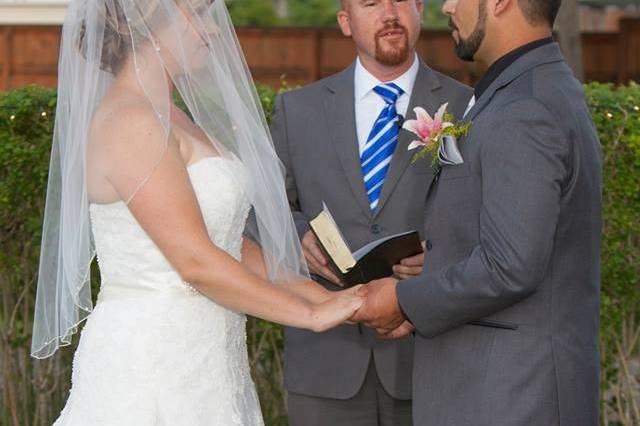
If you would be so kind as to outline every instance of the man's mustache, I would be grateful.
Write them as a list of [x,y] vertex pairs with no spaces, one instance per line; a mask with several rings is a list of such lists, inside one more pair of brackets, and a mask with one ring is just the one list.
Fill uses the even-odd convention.
[[396,22],[395,23],[386,25],[383,29],[377,32],[376,37],[381,37],[388,32],[394,30],[401,30],[406,34],[408,33],[407,29],[403,26]]
[[458,30],[458,28],[454,23],[452,19],[453,18],[450,18],[448,23],[448,27],[452,30]]

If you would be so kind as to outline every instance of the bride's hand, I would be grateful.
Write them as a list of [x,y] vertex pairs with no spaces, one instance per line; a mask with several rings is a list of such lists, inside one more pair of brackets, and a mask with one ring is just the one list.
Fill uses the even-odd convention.
[[321,303],[312,305],[311,320],[311,329],[316,332],[323,332],[335,327],[346,322],[363,305],[366,294],[366,287],[359,285],[343,291],[335,292],[331,298]]

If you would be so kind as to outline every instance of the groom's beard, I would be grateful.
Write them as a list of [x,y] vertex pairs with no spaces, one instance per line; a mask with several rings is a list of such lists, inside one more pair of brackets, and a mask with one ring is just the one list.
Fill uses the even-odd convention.
[[[407,29],[396,22],[396,23],[386,26],[385,29],[376,34],[375,43],[375,58],[377,62],[389,67],[394,67],[402,64],[406,62],[409,56],[410,50],[408,38],[408,33]],[[393,45],[388,48],[384,49],[380,40],[384,33],[391,30],[403,30],[403,40],[398,42],[398,46]]]
[[485,37],[485,27],[487,15],[486,8],[486,0],[481,0],[479,3],[479,12],[478,21],[472,33],[465,39],[462,38],[458,29],[451,19],[449,21],[449,27],[453,30],[458,30],[459,39],[455,46],[456,55],[462,60],[470,62],[474,60],[475,55],[480,47]]

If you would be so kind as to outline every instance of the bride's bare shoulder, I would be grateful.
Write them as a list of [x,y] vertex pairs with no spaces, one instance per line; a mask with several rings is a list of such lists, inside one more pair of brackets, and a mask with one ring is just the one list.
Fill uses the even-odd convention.
[[110,202],[120,198],[112,184],[113,178],[119,176],[133,176],[148,173],[162,156],[167,146],[167,135],[158,116],[146,99],[139,99],[126,97],[106,97],[93,114],[89,128],[86,154],[88,191],[91,199],[98,202]]
[[105,100],[96,110],[92,120],[89,132],[89,146],[94,149],[107,150],[128,148],[133,149],[147,145],[150,149],[154,143],[165,144],[167,133],[164,129],[161,119],[146,99],[131,97],[122,97],[114,99]]

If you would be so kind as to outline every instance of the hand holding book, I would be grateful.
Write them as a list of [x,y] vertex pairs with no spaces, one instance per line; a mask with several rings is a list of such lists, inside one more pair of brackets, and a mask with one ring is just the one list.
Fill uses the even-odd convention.
[[340,279],[332,270],[328,259],[321,248],[315,234],[311,230],[306,232],[301,241],[302,250],[310,271],[313,274],[320,276],[334,284],[344,288],[344,284],[340,282]]
[[418,276],[422,273],[424,265],[425,259],[426,249],[424,240],[421,244],[424,252],[402,259],[399,263],[393,266],[394,277],[395,276],[401,279],[407,279]]
[[[403,260],[424,253],[417,231],[411,231],[385,237],[370,243],[352,253],[327,207],[325,205],[323,211],[310,222],[311,229],[318,241],[320,247],[328,261],[328,266],[335,277],[347,286],[364,283],[380,278],[388,277],[394,274],[393,267]],[[410,267],[414,265],[403,265]]]

